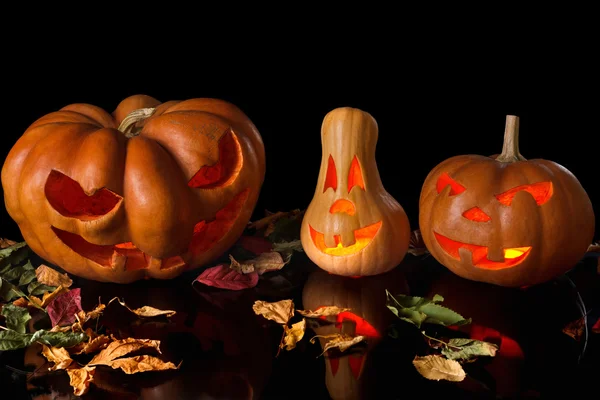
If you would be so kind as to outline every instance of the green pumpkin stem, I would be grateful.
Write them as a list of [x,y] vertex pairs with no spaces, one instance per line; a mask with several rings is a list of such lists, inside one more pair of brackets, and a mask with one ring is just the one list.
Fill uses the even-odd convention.
[[153,115],[156,109],[154,108],[140,108],[142,109],[137,109],[129,113],[121,122],[118,128],[118,130],[125,134],[126,138],[131,138],[138,135],[142,128],[136,126],[137,122],[141,121]]
[[526,161],[526,158],[521,155],[519,151],[519,117],[512,115],[507,115],[505,129],[502,153],[496,158],[497,161],[502,162],[509,162]]

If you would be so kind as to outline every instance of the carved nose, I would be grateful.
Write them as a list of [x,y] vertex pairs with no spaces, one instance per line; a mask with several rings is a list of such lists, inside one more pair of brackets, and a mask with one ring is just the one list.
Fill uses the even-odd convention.
[[337,199],[332,205],[330,209],[330,213],[345,213],[349,215],[354,215],[356,211],[354,204],[350,201],[345,199]]

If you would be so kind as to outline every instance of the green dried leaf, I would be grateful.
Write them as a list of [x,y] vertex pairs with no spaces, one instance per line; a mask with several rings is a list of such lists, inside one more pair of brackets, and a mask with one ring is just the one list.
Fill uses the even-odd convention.
[[398,317],[403,320],[413,324],[420,328],[422,323],[428,323],[446,326],[454,325],[455,326],[469,324],[471,319],[466,320],[461,315],[450,309],[442,306],[436,303],[444,300],[442,296],[436,295],[431,299],[415,296],[410,296],[402,294],[394,296],[386,290],[387,299],[386,306]]
[[18,286],[23,286],[27,285],[33,281],[35,278],[36,280],[36,275],[35,270],[27,270],[20,278],[18,284]]
[[27,322],[32,318],[27,309],[27,308],[16,306],[10,303],[7,304],[4,304],[0,313],[0,314],[4,316],[6,321],[6,327],[19,333],[26,333]]
[[7,302],[9,302],[16,298],[25,296],[15,285],[6,280],[0,277],[0,298]]
[[282,242],[274,243],[273,246],[273,251],[284,253],[288,251],[293,251],[304,252],[304,250],[300,239],[296,239],[288,242]]
[[7,247],[2,249],[0,249],[0,259],[8,258],[11,254],[17,250],[26,246],[26,243],[27,242],[23,241]]
[[35,269],[31,263],[29,259],[26,264],[18,266],[11,268],[2,275],[2,278],[11,281],[17,280],[24,274],[28,271],[34,271]]
[[30,248],[26,244],[26,242],[21,242],[11,246],[7,247],[3,249],[0,249],[0,274],[4,274],[5,272],[18,265],[22,263],[30,254]]
[[454,338],[449,340],[448,345],[442,349],[442,354],[449,359],[456,360],[469,360],[481,356],[485,356],[494,357],[498,349],[498,346],[492,343],[466,338]]
[[53,286],[49,286],[41,283],[36,280],[37,281],[33,281],[27,286],[27,290],[30,295],[38,296],[42,295],[46,292],[52,292],[57,288]]
[[11,330],[0,330],[0,351],[14,350],[27,347],[31,342],[31,337],[34,335],[21,333]]
[[32,335],[31,339],[31,343],[37,342],[53,347],[70,347],[82,342],[87,341],[88,337],[85,333],[81,332],[54,332],[43,330],[38,330]]
[[291,242],[299,239],[300,235],[303,212],[299,210],[294,210],[285,216],[276,220],[269,228],[267,238],[271,243]]

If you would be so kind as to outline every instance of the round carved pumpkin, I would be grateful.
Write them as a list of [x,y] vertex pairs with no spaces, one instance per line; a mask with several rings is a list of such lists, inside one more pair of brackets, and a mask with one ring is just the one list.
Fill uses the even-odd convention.
[[238,239],[252,214],[265,175],[265,154],[261,136],[249,118],[237,107],[223,100],[202,98],[162,103],[146,95],[135,95],[123,100],[112,114],[90,104],[73,104],[41,117],[29,127],[9,152],[2,169],[2,181],[6,209],[18,225],[25,240],[38,255],[73,274],[87,279],[125,283],[144,278],[170,279],[188,269],[201,266],[217,258]]
[[[399,267],[386,273],[373,276],[354,278],[335,275],[322,270],[318,270],[310,274],[303,288],[302,297],[302,304],[305,309],[315,310],[323,306],[333,306],[350,309],[335,316],[321,317],[322,324],[315,325],[310,328],[318,335],[346,334],[353,336],[365,336],[367,345],[349,349],[344,352],[329,352],[324,355],[326,370],[326,386],[332,399],[350,399],[371,398],[370,392],[374,390],[373,375],[377,375],[378,368],[371,364],[367,370],[369,352],[385,337],[389,325],[398,318],[386,308],[386,289],[393,293],[409,293],[409,288],[404,273]],[[321,348],[327,343],[328,339],[318,338]],[[369,385],[363,384],[368,380]]]
[[508,115],[502,154],[493,156],[462,155],[449,158],[435,167],[425,179],[420,196],[419,223],[423,239],[430,252],[439,262],[458,275],[468,279],[512,287],[537,284],[550,280],[572,268],[584,255],[593,238],[595,217],[590,199],[578,180],[570,171],[555,162],[542,159],[526,160],[518,151],[518,118]]
[[410,230],[408,218],[403,208],[383,187],[375,159],[375,152],[378,135],[378,125],[372,115],[357,109],[344,107],[332,110],[325,117],[321,127],[322,159],[315,194],[304,215],[301,231],[302,245],[309,258],[322,269],[338,275],[349,276],[364,276],[380,274],[397,266],[403,259],[408,249]]

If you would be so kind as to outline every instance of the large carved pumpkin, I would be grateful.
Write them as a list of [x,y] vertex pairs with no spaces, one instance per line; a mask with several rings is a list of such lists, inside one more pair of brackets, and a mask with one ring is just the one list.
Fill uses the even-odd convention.
[[[304,286],[302,294],[302,302],[305,309],[314,310],[322,306],[334,306],[351,309],[335,316],[321,318],[327,323],[311,328],[318,335],[327,335],[343,333],[354,336],[361,335],[366,337],[366,347],[359,346],[344,353],[337,354],[328,352],[324,356],[326,368],[326,386],[332,399],[351,399],[370,398],[369,393],[375,389],[372,376],[377,374],[377,369],[369,365],[370,371],[365,371],[368,354],[384,337],[390,324],[398,318],[386,308],[386,289],[394,293],[408,293],[409,289],[403,272],[399,267],[386,273],[366,277],[354,278],[335,275],[320,269],[311,273]],[[322,349],[328,339],[318,338]],[[363,384],[368,379],[369,385]]]
[[313,262],[326,271],[342,276],[364,276],[380,274],[398,266],[407,252],[410,235],[409,221],[403,208],[383,187],[374,157],[378,135],[378,125],[372,115],[354,108],[344,107],[335,109],[326,115],[321,128],[322,160],[314,197],[306,210],[301,229],[301,239],[305,252]]
[[261,136],[249,118],[237,107],[223,100],[202,98],[162,103],[148,96],[136,95],[123,100],[112,114],[90,104],[72,104],[42,117],[33,123],[11,149],[2,168],[2,181],[6,209],[18,225],[29,246],[41,257],[75,275],[94,280],[125,283],[148,277],[164,279],[175,277],[187,269],[201,266],[218,257],[237,240],[251,216],[264,178],[265,156]]
[[431,254],[442,264],[461,277],[511,287],[538,284],[549,280],[571,269],[584,255],[593,238],[595,217],[590,199],[578,180],[570,171],[555,162],[542,159],[526,160],[518,151],[518,118],[508,115],[503,152],[497,156],[463,155],[450,158],[437,165],[425,178],[420,197],[419,224],[424,241]]

